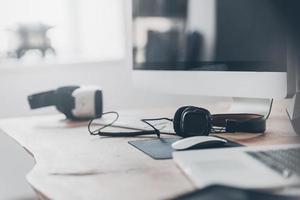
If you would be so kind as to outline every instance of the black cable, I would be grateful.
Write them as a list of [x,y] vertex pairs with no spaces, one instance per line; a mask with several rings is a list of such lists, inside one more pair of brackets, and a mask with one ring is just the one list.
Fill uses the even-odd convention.
[[149,119],[141,119],[143,120],[150,121],[154,121],[165,120],[173,122],[173,119],[167,118],[151,118]]
[[222,133],[226,133],[226,128],[224,127],[213,127],[210,132],[211,133],[219,134]]
[[271,102],[268,113],[265,117],[265,119],[266,121],[269,117],[272,111],[273,104],[274,100],[272,99],[271,98]]
[[152,128],[153,128],[153,129],[155,132],[158,138],[160,138],[160,131],[153,126],[153,125],[149,123],[147,119],[141,119],[142,122],[147,124],[148,125]]
[[156,133],[158,137],[159,138],[160,138],[160,134],[173,135],[175,134],[161,133],[159,129],[155,128],[155,126],[154,126],[150,123],[147,121],[156,121],[165,120],[173,122],[173,119],[167,118],[153,118],[149,119],[141,119],[141,121],[145,123],[151,127]]
[[[111,126],[119,119],[119,115],[118,113],[114,111],[109,111],[111,112],[106,112],[104,113],[100,116],[98,116],[91,120],[90,121],[88,125],[88,130],[91,136],[92,135],[99,135],[99,132],[100,134],[102,129],[103,131],[103,129]],[[115,114],[116,116],[116,117],[111,123],[107,124],[100,128],[93,131],[91,131],[91,125],[93,122],[95,120],[102,116],[106,115],[108,114]]]
[[140,135],[145,135],[156,134],[158,138],[160,138],[160,134],[173,135],[175,134],[167,133],[161,133],[159,129],[156,128],[150,123],[147,121],[155,121],[164,120],[173,121],[172,119],[166,118],[159,118],[145,119],[141,119],[141,121],[149,126],[153,129],[153,131],[145,130],[134,132],[118,132],[118,134],[110,133],[101,132],[101,130],[102,130],[113,125],[119,118],[119,114],[118,113],[114,111],[110,111],[110,112],[103,113],[102,116],[106,115],[109,114],[115,114],[116,116],[116,118],[111,122],[110,123],[103,126],[102,127],[95,130],[91,130],[91,126],[94,120],[95,120],[101,117],[101,116],[98,116],[91,120],[90,121],[88,125],[88,130],[90,134],[91,135],[95,135],[113,137],[128,137]]

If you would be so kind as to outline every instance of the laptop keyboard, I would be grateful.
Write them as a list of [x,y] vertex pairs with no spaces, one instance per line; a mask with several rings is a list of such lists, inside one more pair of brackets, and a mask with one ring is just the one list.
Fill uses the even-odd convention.
[[296,174],[300,177],[300,148],[288,148],[290,149],[271,150],[261,151],[249,152],[245,152],[249,155],[259,161],[263,163],[267,166],[279,173],[285,178],[289,178],[292,174]]

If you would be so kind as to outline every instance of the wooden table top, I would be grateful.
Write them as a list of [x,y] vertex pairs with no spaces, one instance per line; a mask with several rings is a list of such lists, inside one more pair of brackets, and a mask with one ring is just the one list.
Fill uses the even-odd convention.
[[[28,151],[35,158],[36,164],[26,177],[28,181],[37,193],[41,199],[167,199],[195,189],[195,187],[184,175],[177,167],[172,160],[154,160],[140,151],[128,144],[128,141],[149,138],[144,136],[136,138],[118,138],[96,137],[90,136],[87,131],[86,122],[71,122],[64,120],[64,115],[54,115],[52,116],[40,116],[5,119],[0,120],[0,128]],[[285,103],[280,103],[275,105],[272,113],[268,122],[268,128],[266,133],[262,135],[244,134],[237,133],[233,134],[224,134],[222,136],[236,141],[246,145],[262,145],[296,143],[299,139],[294,132],[284,109]]]

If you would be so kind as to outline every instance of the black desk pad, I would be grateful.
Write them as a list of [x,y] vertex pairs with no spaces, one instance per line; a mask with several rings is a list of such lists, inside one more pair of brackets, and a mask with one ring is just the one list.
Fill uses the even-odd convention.
[[[128,143],[154,159],[158,160],[167,159],[172,159],[173,148],[171,146],[173,142],[180,140],[180,138],[163,138],[159,139],[151,139],[143,140],[129,141]],[[227,143],[221,146],[217,147],[209,147],[212,148],[222,148],[237,147],[244,146],[240,144],[229,140],[227,140]]]

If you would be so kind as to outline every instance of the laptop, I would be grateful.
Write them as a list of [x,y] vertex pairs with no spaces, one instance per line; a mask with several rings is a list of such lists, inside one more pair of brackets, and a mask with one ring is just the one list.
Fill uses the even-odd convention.
[[275,189],[290,186],[300,186],[300,144],[293,145],[282,145],[274,146],[274,145],[259,147],[242,147],[222,149],[193,150],[189,151],[178,151],[173,153],[173,159],[180,168],[194,184],[198,188],[202,188],[210,185],[219,184],[237,187],[256,189]]

